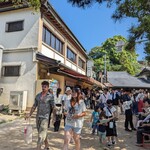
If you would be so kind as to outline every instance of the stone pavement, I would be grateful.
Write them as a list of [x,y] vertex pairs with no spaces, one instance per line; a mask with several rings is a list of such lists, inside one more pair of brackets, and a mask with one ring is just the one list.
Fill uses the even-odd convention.
[[[33,127],[33,142],[30,144],[26,144],[24,141],[24,128],[27,124],[24,118],[18,118],[20,117],[15,118],[12,115],[13,121],[5,123],[0,124],[0,150],[35,150],[37,137],[37,133],[35,123],[35,118],[31,118],[31,124]],[[120,114],[118,123],[117,121],[118,136],[118,140],[116,145],[110,148],[112,150],[135,150],[133,149],[139,150],[143,150],[143,148],[140,148],[135,146],[136,138],[136,132],[128,132],[124,131],[124,126],[123,128],[124,120],[124,116]],[[91,111],[89,111],[88,114],[85,119],[84,127],[82,133],[81,146],[81,150],[100,150],[102,149],[98,141],[98,136],[96,135],[91,135],[91,131],[88,127],[87,120],[89,120]],[[63,141],[63,120],[61,126],[61,127],[59,132],[53,132],[53,126],[49,129],[48,134],[49,144],[51,148],[51,150],[60,150],[62,149]],[[6,116],[6,119],[9,119],[7,115],[0,115],[0,120],[3,116],[3,120]],[[70,144],[70,150],[74,150],[74,144]]]

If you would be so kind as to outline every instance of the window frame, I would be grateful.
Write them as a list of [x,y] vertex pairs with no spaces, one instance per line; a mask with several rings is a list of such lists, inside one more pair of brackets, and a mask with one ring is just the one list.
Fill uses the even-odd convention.
[[[85,64],[84,60],[79,57],[78,60],[78,66],[83,69],[85,69]],[[82,62],[82,66],[80,66],[80,62],[79,64],[80,60]]]
[[[63,55],[63,47],[64,43],[57,37],[45,26],[43,26],[42,41],[47,44],[47,45],[51,47],[58,52]],[[51,34],[50,35],[49,40],[47,40],[46,32],[47,33]]]
[[[75,52],[73,51],[68,47],[67,48],[67,59],[68,59],[73,62],[76,63],[76,60],[77,56]],[[72,59],[69,55],[69,51],[72,56],[72,53],[74,58]]]
[[[5,65],[7,66],[3,66],[3,76],[6,77],[19,77],[20,75],[21,65]],[[11,70],[12,69],[17,69],[17,72],[14,71],[16,70]],[[11,68],[10,70],[6,70],[7,69],[8,69]],[[13,71],[13,73],[11,72]],[[11,75],[11,73],[12,73],[12,74]]]
[[[24,29],[24,20],[16,20],[18,21],[14,21],[6,22],[5,28],[5,32],[14,32],[23,31]],[[20,21],[21,25],[20,23],[21,27],[19,28],[15,27],[17,28],[11,27],[15,29],[11,29],[10,26],[12,24],[19,23]],[[14,26],[15,26],[15,25],[14,24]]]

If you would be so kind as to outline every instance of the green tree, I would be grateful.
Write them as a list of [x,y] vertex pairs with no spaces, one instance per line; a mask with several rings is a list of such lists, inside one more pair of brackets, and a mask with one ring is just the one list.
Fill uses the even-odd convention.
[[134,52],[136,51],[127,50],[126,47],[123,47],[122,51],[118,52],[117,53],[117,49],[116,45],[118,41],[122,41],[126,42],[126,40],[124,37],[120,36],[115,36],[112,38],[110,38],[105,41],[102,45],[101,47],[96,47],[92,48],[90,52],[89,53],[89,57],[91,57],[94,61],[95,71],[97,72],[101,70],[102,71],[104,70],[105,56],[106,55],[107,72],[108,71],[126,71],[131,74],[134,75],[139,71],[139,64],[137,61],[137,57],[138,55]]
[[48,0],[0,0],[0,3],[6,2],[5,3],[9,2],[15,5],[18,5],[27,4],[32,7],[36,10],[38,10],[40,8],[41,4],[42,3]]
[[150,0],[68,0],[68,2],[69,2],[76,6],[84,8],[90,6],[95,3],[100,3],[98,4],[106,3],[108,8],[109,7],[116,5],[116,9],[114,14],[112,14],[112,18],[116,21],[129,17],[137,19],[137,23],[131,26],[130,30],[129,31],[129,38],[127,46],[127,49],[134,50],[135,44],[140,41],[141,42],[145,42],[145,53],[147,54],[146,58],[150,63]]

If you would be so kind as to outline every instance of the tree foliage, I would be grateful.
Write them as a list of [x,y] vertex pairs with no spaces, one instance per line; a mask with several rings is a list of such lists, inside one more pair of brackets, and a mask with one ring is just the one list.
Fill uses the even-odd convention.
[[134,75],[139,71],[139,64],[137,61],[137,57],[138,55],[133,51],[125,49],[127,47],[123,47],[122,51],[121,52],[117,52],[117,50],[116,45],[118,41],[122,41],[126,42],[126,40],[124,37],[120,36],[115,36],[112,38],[110,38],[105,41],[102,45],[101,47],[96,47],[92,48],[90,52],[89,53],[89,57],[91,57],[94,61],[95,70],[96,72],[105,70],[104,69],[105,57],[106,54],[106,59],[107,71],[126,71],[131,74]]
[[40,8],[41,4],[41,2],[44,2],[46,0],[0,0],[0,2],[10,2],[15,5],[18,5],[27,4],[34,8],[36,10],[38,10]]
[[147,54],[146,58],[150,63],[150,0],[69,0],[67,1],[73,4],[73,5],[84,8],[90,6],[95,3],[100,3],[98,4],[106,3],[107,5],[107,7],[112,7],[110,6],[116,5],[116,9],[114,14],[112,14],[112,18],[116,21],[120,20],[127,17],[136,18],[138,23],[131,26],[130,30],[129,31],[129,38],[128,42],[127,49],[134,50],[135,44],[141,42],[145,42],[145,53]]

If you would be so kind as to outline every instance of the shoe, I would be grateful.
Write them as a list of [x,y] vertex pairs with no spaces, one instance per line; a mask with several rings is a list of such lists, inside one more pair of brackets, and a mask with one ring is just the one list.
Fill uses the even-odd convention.
[[50,150],[50,148],[48,147],[46,148],[43,149],[45,150]]
[[127,128],[126,127],[125,131],[132,132],[132,130],[131,130]]
[[136,146],[140,147],[144,147],[143,146],[142,144],[136,144]]
[[112,141],[112,144],[115,145],[117,143],[114,141]]
[[110,146],[113,144],[110,142],[109,141],[107,145]]
[[132,130],[136,131],[136,128],[132,128]]
[[80,139],[84,139],[83,138],[80,134]]
[[71,138],[70,143],[73,144],[75,143],[73,138]]

